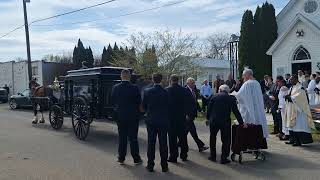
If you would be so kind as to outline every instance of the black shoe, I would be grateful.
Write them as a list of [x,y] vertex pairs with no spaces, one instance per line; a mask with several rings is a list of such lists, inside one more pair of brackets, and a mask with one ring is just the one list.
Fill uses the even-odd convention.
[[140,165],[143,164],[143,160],[141,159],[137,159],[139,160],[134,160],[134,164],[136,165]]
[[291,145],[294,147],[299,147],[303,145],[300,143],[295,143]]
[[184,162],[188,161],[188,159],[186,158],[182,158],[180,159]]
[[290,145],[294,144],[294,141],[288,141],[290,142],[286,142],[284,143],[289,145],[292,144]]
[[232,162],[228,159],[223,159],[225,160],[221,160],[220,163],[223,164],[228,164]]
[[282,141],[288,141],[289,140],[289,136],[285,135],[283,135],[283,136],[278,138]]
[[124,165],[124,161],[126,160],[121,160],[119,158],[117,162],[121,165]]
[[178,163],[177,160],[178,159],[170,159],[170,157],[167,161],[171,163]]
[[216,162],[216,158],[211,156],[207,159],[213,162]]
[[199,152],[203,152],[209,149],[209,147],[204,146],[200,148],[199,147]]
[[168,172],[169,171],[168,166],[164,166],[163,168],[162,166],[162,172]]
[[150,172],[154,172],[154,168],[150,166],[147,166],[146,169]]

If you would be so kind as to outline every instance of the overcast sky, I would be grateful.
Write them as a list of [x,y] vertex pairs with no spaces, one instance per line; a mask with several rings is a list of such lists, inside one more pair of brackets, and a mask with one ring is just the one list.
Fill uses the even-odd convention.
[[[143,13],[124,17],[120,17],[111,19],[106,17],[123,15],[132,12],[151,8],[174,2],[181,0],[117,0],[117,1],[95,8],[89,10],[47,21],[37,23],[30,27],[31,51],[33,61],[40,59],[47,54],[61,54],[65,52],[72,52],[78,38],[81,38],[86,46],[91,46],[95,54],[100,54],[103,47],[116,41],[120,44],[126,41],[129,34],[140,32],[149,32],[168,29],[173,30],[181,30],[187,33],[193,33],[200,37],[204,37],[211,34],[220,32],[235,33],[239,33],[242,13],[247,9],[255,10],[256,6],[266,1],[264,0],[189,0],[180,4]],[[28,10],[29,22],[36,19],[46,17],[80,8],[98,3],[104,2],[104,0],[32,0],[27,5]],[[0,0],[0,36],[18,26],[23,25],[23,13],[22,0]],[[5,61],[14,60],[17,58],[26,58],[25,36],[23,28],[0,40],[0,61]],[[289,0],[268,0],[275,5],[277,13],[287,4]],[[103,20],[89,23],[75,24],[69,23],[97,19],[106,18]],[[44,25],[54,25],[52,26],[42,26]]]

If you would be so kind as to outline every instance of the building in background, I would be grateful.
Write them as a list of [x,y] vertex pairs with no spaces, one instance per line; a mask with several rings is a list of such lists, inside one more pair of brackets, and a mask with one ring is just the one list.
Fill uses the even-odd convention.
[[[14,60],[9,62],[0,62],[0,87],[7,85],[10,89],[10,94],[15,94],[23,91],[28,88],[28,74],[27,61],[15,62]],[[75,69],[75,67],[73,64],[57,63],[53,62],[37,61],[32,61],[32,76],[37,78],[39,85],[49,85],[53,82],[55,77],[66,75],[67,71]]]
[[[215,81],[217,76],[219,75],[222,80],[227,80],[228,76],[230,73],[230,62],[227,60],[218,59],[206,58],[195,58],[191,60],[200,68],[199,70],[199,74],[195,77],[197,89],[201,87],[204,80],[208,80],[210,85],[212,86],[213,82]],[[185,84],[186,78],[189,78],[184,76],[182,84]]]
[[297,73],[298,70],[302,70],[309,73],[314,73],[320,70],[320,0],[290,0],[286,7],[281,11],[277,17],[278,31],[278,38],[268,51],[267,54],[272,56],[272,66],[273,76],[282,75],[286,73]]

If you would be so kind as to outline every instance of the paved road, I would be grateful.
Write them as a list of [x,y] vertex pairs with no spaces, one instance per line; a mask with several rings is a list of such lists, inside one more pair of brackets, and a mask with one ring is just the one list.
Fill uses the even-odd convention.
[[[255,160],[249,155],[245,157],[243,166],[235,163],[225,166],[207,161],[208,152],[201,154],[197,152],[195,144],[189,138],[189,143],[191,147],[190,158],[189,162],[169,166],[170,172],[165,174],[161,172],[159,164],[157,164],[155,173],[148,173],[143,166],[134,166],[131,157],[126,161],[127,165],[123,166],[119,166],[116,162],[117,136],[116,126],[112,123],[108,122],[94,122],[93,127],[88,139],[84,142],[77,140],[73,134],[70,123],[70,119],[67,119],[63,129],[59,131],[54,130],[47,124],[35,126],[31,124],[32,115],[31,111],[25,110],[14,111],[8,110],[7,105],[0,105],[0,180],[68,180],[86,180],[119,179],[123,180],[146,179],[151,179],[155,180],[159,179],[230,179],[319,179],[320,173],[320,145],[314,145],[302,148],[294,148],[283,144],[283,143],[271,138],[269,142],[270,149],[267,152],[267,161],[264,162]],[[142,156],[145,160],[146,154],[146,129],[142,127],[139,134]],[[198,125],[201,137],[208,143],[208,133],[206,128],[202,125]]]

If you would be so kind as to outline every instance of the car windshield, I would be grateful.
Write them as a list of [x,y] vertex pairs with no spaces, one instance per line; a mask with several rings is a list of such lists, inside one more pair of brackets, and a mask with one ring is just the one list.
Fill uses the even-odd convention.
[[30,91],[28,90],[26,90],[21,93],[22,95],[27,97],[30,96]]

